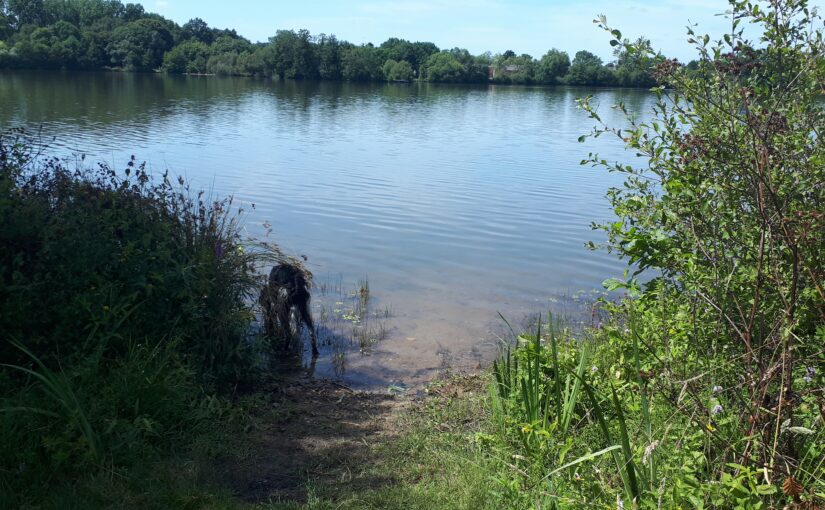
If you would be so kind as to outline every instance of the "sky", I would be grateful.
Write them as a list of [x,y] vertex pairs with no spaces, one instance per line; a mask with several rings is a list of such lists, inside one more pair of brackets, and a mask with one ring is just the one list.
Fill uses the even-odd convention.
[[[443,49],[456,47],[465,48],[475,55],[488,51],[494,54],[512,50],[519,54],[528,53],[538,58],[552,47],[567,51],[572,58],[576,51],[586,49],[609,61],[611,54],[610,37],[591,22],[598,14],[605,14],[612,28],[619,28],[625,37],[633,39],[643,35],[668,57],[689,61],[695,56],[685,36],[687,24],[698,24],[697,33],[719,36],[730,29],[730,22],[719,15],[729,7],[725,0],[449,0],[392,1],[388,0],[243,0],[221,1],[185,0],[143,0],[147,10],[159,13],[181,24],[194,17],[200,17],[210,25],[219,28],[232,28],[253,41],[265,41],[279,29],[307,29],[314,35],[325,33],[358,44],[370,42],[378,44],[393,36],[414,41],[431,41]],[[824,11],[825,0],[811,0],[810,5]]]

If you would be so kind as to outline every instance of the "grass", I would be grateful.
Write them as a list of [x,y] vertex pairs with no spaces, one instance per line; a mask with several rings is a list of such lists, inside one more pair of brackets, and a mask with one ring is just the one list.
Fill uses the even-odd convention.
[[[380,441],[370,441],[363,456],[352,457],[351,449],[340,450],[333,457],[326,457],[321,471],[329,470],[336,473],[334,480],[306,476],[304,502],[268,500],[245,503],[220,483],[224,480],[218,459],[243,458],[254,453],[256,434],[271,424],[270,404],[255,395],[230,408],[236,419],[222,420],[223,425],[201,429],[188,446],[162,459],[135,466],[126,472],[111,473],[99,472],[82,477],[74,484],[56,486],[40,503],[40,508],[119,508],[128,510],[142,508],[193,508],[239,510],[266,509],[487,509],[522,508],[535,498],[545,497],[538,493],[523,493],[521,460],[502,457],[500,451],[492,448],[486,376],[456,377],[436,381],[428,387],[429,397],[413,400],[390,414]],[[278,427],[301,421],[303,410],[296,408],[294,413],[279,413]],[[341,468],[348,465],[352,466],[350,472]]]
[[[484,452],[485,427],[489,426],[485,379],[478,377],[465,378],[455,377],[434,383],[428,388],[432,397],[415,401],[409,409],[399,412],[392,423],[393,438],[370,446],[371,460],[362,477],[381,479],[390,478],[391,482],[372,488],[359,487],[353,491],[339,485],[333,487],[310,484],[310,496],[305,504],[286,503],[262,506],[275,509],[475,509],[519,508],[506,501],[513,473],[512,468],[500,460]],[[500,486],[497,495],[490,493],[491,484]]]

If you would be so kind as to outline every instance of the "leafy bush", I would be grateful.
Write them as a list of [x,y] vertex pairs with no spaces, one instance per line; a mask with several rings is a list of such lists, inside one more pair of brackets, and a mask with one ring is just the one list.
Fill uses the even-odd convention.
[[[200,404],[211,392],[223,392],[255,377],[260,357],[256,337],[250,328],[253,315],[250,307],[260,283],[257,267],[272,255],[253,248],[239,236],[239,216],[232,212],[232,199],[209,201],[204,193],[192,194],[182,179],[174,185],[165,175],[161,182],[153,182],[143,165],[131,159],[121,173],[105,165],[71,168],[61,160],[39,157],[26,133],[14,132],[0,137],[0,258],[0,361],[0,434],[4,439],[0,454],[0,492],[25,498],[37,494],[54,479],[68,479],[103,466],[117,469],[151,459],[185,437],[208,415]],[[21,499],[0,499],[0,507],[15,507]]]
[[[609,290],[627,289],[627,299],[604,305],[608,320],[590,331],[592,347],[539,332],[496,365],[493,398],[501,442],[533,462],[524,486],[551,494],[558,507],[709,508],[819,508],[825,503],[825,397],[822,393],[825,337],[825,185],[825,150],[820,131],[825,122],[821,93],[825,75],[822,21],[802,0],[772,3],[767,10],[751,2],[731,2],[731,32],[717,41],[689,32],[701,58],[692,71],[654,54],[644,40],[628,43],[601,18],[596,21],[615,38],[610,42],[641,67],[655,64],[657,104],[651,121],[639,124],[621,103],[615,106],[627,115],[627,127],[605,126],[587,97],[579,103],[600,124],[591,135],[614,134],[646,162],[638,166],[608,162],[593,154],[584,161],[626,175],[624,186],[608,192],[619,221],[600,226],[608,235],[608,247],[639,269],[634,277],[606,281]],[[744,32],[761,34],[758,43],[746,39]],[[635,278],[644,271],[644,284]]]
[[[803,1],[790,1],[763,11],[757,4],[732,2],[732,32],[716,42],[689,32],[701,57],[698,71],[691,74],[671,60],[658,64],[657,74],[663,86],[655,89],[659,99],[653,121],[640,125],[629,119],[629,129],[598,128],[596,133],[611,132],[623,138],[631,149],[649,158],[646,167],[606,164],[610,169],[627,175],[624,189],[610,191],[610,200],[621,221],[604,226],[613,249],[643,270],[656,270],[661,276],[648,283],[638,306],[648,316],[655,310],[684,319],[670,326],[680,339],[667,332],[646,331],[645,341],[661,355],[674,348],[702,369],[712,370],[689,385],[724,388],[715,405],[697,404],[692,412],[711,417],[713,408],[724,409],[737,425],[724,440],[731,450],[720,461],[767,468],[771,479],[805,478],[798,438],[785,432],[789,426],[804,424],[811,416],[800,407],[811,388],[800,381],[822,362],[822,327],[825,322],[825,214],[825,146],[817,132],[825,122],[821,96],[825,68],[823,61],[822,19],[811,13]],[[750,42],[743,34],[746,21],[762,29],[761,45]],[[644,46],[627,45],[628,52],[644,53]],[[669,371],[677,360],[672,357],[661,369]],[[598,118],[585,100],[582,105]],[[591,162],[604,164],[596,155]]]

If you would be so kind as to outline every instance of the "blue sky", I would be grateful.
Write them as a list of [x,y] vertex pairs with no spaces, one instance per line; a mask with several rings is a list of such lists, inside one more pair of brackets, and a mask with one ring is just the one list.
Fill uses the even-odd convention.
[[[509,49],[539,57],[550,48],[559,48],[573,54],[580,49],[586,49],[608,59],[611,54],[608,36],[592,23],[597,14],[605,14],[610,24],[632,39],[642,34],[667,55],[685,61],[694,57],[686,40],[685,27],[689,22],[698,23],[698,32],[719,36],[729,28],[729,22],[717,15],[727,9],[726,0],[514,0],[429,0],[407,1],[372,0],[337,1],[333,0],[292,0],[288,1],[256,0],[211,1],[193,0],[143,0],[146,8],[182,23],[193,17],[200,17],[212,26],[234,28],[241,34],[254,41],[265,40],[279,29],[308,29],[312,34],[326,33],[354,43],[372,42],[378,44],[391,37],[434,42],[441,48],[463,47],[476,54],[488,51],[496,53]],[[825,0],[814,0],[810,4],[822,8]]]

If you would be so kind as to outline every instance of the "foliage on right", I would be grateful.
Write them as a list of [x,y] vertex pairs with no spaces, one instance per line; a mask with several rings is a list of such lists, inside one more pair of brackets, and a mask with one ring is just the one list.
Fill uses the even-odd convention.
[[597,226],[607,232],[607,248],[627,260],[637,271],[632,277],[605,281],[608,290],[626,289],[625,299],[599,303],[591,328],[576,334],[551,322],[524,336],[494,364],[490,393],[492,434],[479,437],[479,446],[512,470],[497,481],[501,507],[685,509],[825,509],[825,197],[825,152],[822,139],[825,67],[822,21],[802,0],[771,1],[770,5],[733,1],[727,14],[731,29],[718,40],[688,32],[701,58],[689,67],[655,54],[644,39],[629,43],[602,18],[595,21],[612,35],[611,44],[625,60],[655,66],[657,102],[650,120],[640,124],[622,104],[614,106],[626,114],[627,127],[606,126],[588,97],[579,103],[598,124],[590,136],[617,135],[643,163],[637,166],[610,162],[593,153],[583,162],[624,174],[624,184],[608,193],[617,221]]
[[[608,247],[653,279],[644,284],[638,299],[626,305],[653,375],[650,390],[660,393],[683,418],[702,425],[709,480],[751,473],[756,483],[779,490],[764,490],[758,501],[794,503],[825,499],[823,425],[825,406],[822,376],[825,340],[825,149],[822,136],[825,71],[822,18],[802,0],[775,0],[768,3],[730,1],[730,31],[717,40],[687,32],[700,57],[695,72],[672,60],[661,61],[654,72],[661,85],[653,89],[658,98],[651,121],[639,124],[621,104],[617,105],[630,123],[624,130],[604,124],[587,97],[579,103],[599,124],[591,136],[609,133],[619,137],[647,164],[635,167],[606,161],[593,154],[585,161],[625,175],[624,187],[610,191],[608,197],[619,220],[599,227],[608,234]],[[610,42],[636,58],[656,58],[648,46],[629,44],[601,18],[597,22],[615,38]],[[621,285],[638,290],[635,278]]]

